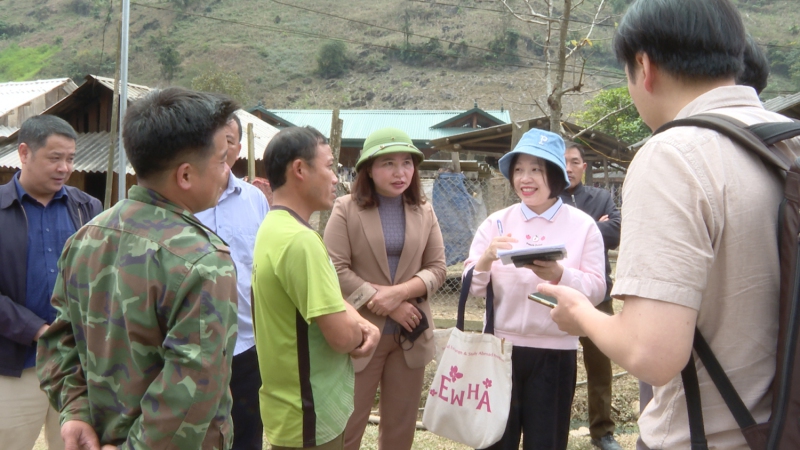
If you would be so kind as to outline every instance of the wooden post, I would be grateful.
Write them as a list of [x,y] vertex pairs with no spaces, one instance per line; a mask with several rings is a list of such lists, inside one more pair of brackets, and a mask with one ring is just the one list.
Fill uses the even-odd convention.
[[608,159],[605,157],[603,157],[604,168],[605,188],[606,190],[610,190],[610,183],[609,174]]
[[530,125],[528,121],[524,121],[519,123],[512,122],[511,126],[512,130],[512,136],[511,147],[507,150],[510,151],[515,147],[525,132],[529,131]]
[[[333,109],[331,128],[329,143],[334,157],[333,166],[338,175],[338,169],[341,147],[343,120],[339,118],[339,109]],[[331,212],[329,209],[324,211],[320,211],[320,218],[318,228],[319,235],[323,235]],[[336,192],[337,198],[345,193],[341,182],[337,183]]]
[[[530,124],[527,120],[520,122],[511,122],[512,135],[511,146],[504,154],[514,149],[524,133],[530,130]],[[509,205],[516,195],[510,183],[506,184],[506,192],[504,205]]]
[[[115,160],[114,156],[118,141],[117,132],[120,123],[119,116],[120,88],[121,64],[121,50],[122,16],[121,12],[122,8],[122,4],[120,1],[120,20],[118,24],[117,49],[117,60],[114,84],[112,110],[112,115],[110,127],[110,141],[108,153],[108,161],[104,201],[104,209],[110,208],[113,191],[114,181],[114,165]],[[125,174],[120,174],[120,176],[125,176]]]
[[453,172],[456,173],[461,173],[460,158],[459,152],[455,151],[451,151],[451,156],[453,167]]
[[587,168],[584,174],[584,180],[583,182],[585,186],[593,186],[593,166],[591,161],[590,160],[587,164]]
[[253,123],[247,123],[248,153],[248,179],[251,184],[254,182],[256,176],[255,163],[255,155],[254,140]]

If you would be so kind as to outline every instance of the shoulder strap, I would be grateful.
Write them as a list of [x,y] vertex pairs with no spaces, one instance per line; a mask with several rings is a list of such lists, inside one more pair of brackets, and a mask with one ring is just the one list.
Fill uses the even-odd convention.
[[[465,311],[467,299],[468,299],[474,270],[474,265],[466,273],[462,281],[462,286],[459,299],[456,327],[463,332],[464,329]],[[486,324],[484,332],[488,334],[494,334],[494,318],[493,291],[491,279],[487,286],[486,301]]]
[[699,386],[698,378],[694,361],[694,356],[690,355],[689,361],[681,373],[687,405],[691,445],[691,450],[708,450],[708,446],[705,434]]
[[[696,327],[694,338],[693,347],[699,358],[703,363],[710,377],[737,423],[742,430],[748,427],[755,426],[756,422],[732,384],[707,342]],[[686,399],[688,412],[692,450],[704,450],[708,448],[705,436],[700,398],[700,390],[693,355],[681,373]]]
[[772,144],[788,138],[800,135],[800,122],[774,122],[757,124],[749,127],[743,123],[733,118],[719,114],[710,114],[701,114],[668,122],[655,131],[654,135],[674,127],[683,126],[692,126],[710,129],[724,135],[748,150],[754,152],[767,164],[784,171],[788,170],[792,162],[787,160],[786,156],[772,146]]
[[800,135],[800,122],[793,121],[791,122],[768,122],[751,125],[747,127],[747,128],[759,137],[765,144],[769,146],[781,141]]

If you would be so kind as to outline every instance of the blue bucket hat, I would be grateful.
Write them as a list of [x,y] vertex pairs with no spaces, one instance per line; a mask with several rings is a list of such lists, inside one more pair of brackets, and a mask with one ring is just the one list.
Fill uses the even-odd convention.
[[565,144],[562,138],[557,134],[551,132],[538,129],[532,129],[524,134],[514,149],[502,157],[499,161],[499,168],[504,177],[511,180],[510,166],[515,154],[525,154],[544,159],[554,164],[562,170],[568,188],[570,184],[566,169],[565,156]]

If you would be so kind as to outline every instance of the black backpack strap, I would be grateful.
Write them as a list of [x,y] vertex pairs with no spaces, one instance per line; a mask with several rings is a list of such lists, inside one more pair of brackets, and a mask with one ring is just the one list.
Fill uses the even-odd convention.
[[[793,122],[766,123],[754,125],[749,127],[740,121],[724,115],[710,114],[701,114],[668,122],[655,131],[654,135],[674,127],[683,126],[692,126],[710,129],[724,135],[748,150],[754,152],[767,164],[783,171],[787,171],[791,164],[785,155],[770,145],[773,143],[800,134],[800,124]],[[764,144],[768,140],[770,144]]]
[[[756,425],[754,418],[738,394],[716,358],[707,342],[696,327],[693,346],[698,357],[703,363],[709,376],[714,383],[741,430]],[[692,446],[692,450],[702,450],[707,448],[703,423],[699,386],[694,358],[690,357],[689,362],[681,373],[687,404]]]
[[691,450],[708,450],[707,440],[705,435],[699,385],[696,369],[694,361],[694,356],[690,355],[689,361],[681,373],[687,405],[690,432],[691,446]]
[[[459,299],[456,327],[463,332],[464,329],[465,311],[467,299],[468,299],[474,270],[474,265],[466,273],[462,281],[462,286]],[[486,301],[486,323],[484,333],[490,334],[494,334],[494,318],[493,289],[491,279],[487,286]]]
[[800,122],[794,121],[790,122],[769,122],[756,124],[746,127],[755,134],[768,146],[773,145],[778,142],[800,135]]
[[756,425],[754,418],[740,397],[712,351],[709,345],[700,332],[699,329],[695,329],[694,349],[700,359],[703,363],[711,379],[717,388],[740,428],[744,428]]

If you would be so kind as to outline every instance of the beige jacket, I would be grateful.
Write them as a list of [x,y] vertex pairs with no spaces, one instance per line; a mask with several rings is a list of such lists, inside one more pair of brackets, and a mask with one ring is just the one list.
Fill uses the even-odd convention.
[[[387,317],[374,314],[363,306],[376,292],[370,283],[381,285],[391,285],[390,273],[378,208],[361,209],[349,195],[337,199],[324,233],[324,241],[337,271],[343,296],[368,320],[382,330]],[[405,241],[395,276],[395,284],[400,284],[416,276],[424,282],[427,288],[426,300],[416,304],[427,316],[430,326],[405,354],[405,359],[409,368],[423,367],[433,359],[435,349],[433,337],[433,320],[428,299],[444,282],[446,273],[444,245],[437,218],[430,203],[417,207],[405,204]],[[356,372],[363,370],[372,357],[353,359]]]

